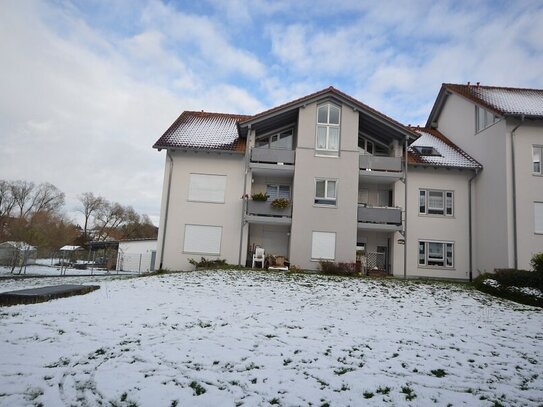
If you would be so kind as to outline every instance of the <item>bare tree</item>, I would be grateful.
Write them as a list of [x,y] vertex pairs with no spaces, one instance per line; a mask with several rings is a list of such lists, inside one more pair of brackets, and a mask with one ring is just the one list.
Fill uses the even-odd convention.
[[19,181],[11,182],[11,193],[15,202],[15,204],[19,210],[19,218],[24,218],[27,213],[30,209],[32,198],[32,194],[36,185],[32,182],[24,181]]
[[58,212],[64,205],[65,194],[52,184],[48,183],[41,183],[34,191],[30,206],[30,210],[32,213],[47,212]]
[[84,237],[87,241],[87,234],[88,224],[91,216],[95,215],[102,210],[107,201],[103,197],[99,196],[95,196],[92,192],[86,192],[79,196],[78,198],[82,205],[82,208],[78,210],[83,214],[85,219],[84,224]]
[[117,202],[112,203],[107,201],[97,213],[96,218],[96,223],[98,227],[98,240],[105,240],[110,236],[112,231],[114,231],[126,222],[128,218],[127,209]]
[[0,180],[0,218],[10,216],[13,209],[15,205],[15,201],[14,197],[12,193],[12,187],[10,181]]

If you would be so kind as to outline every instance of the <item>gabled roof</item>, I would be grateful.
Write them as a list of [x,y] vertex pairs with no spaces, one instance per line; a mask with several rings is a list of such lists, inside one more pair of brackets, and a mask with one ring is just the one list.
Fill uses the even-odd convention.
[[455,93],[466,98],[479,105],[499,115],[514,117],[519,117],[523,116],[530,119],[543,119],[543,89],[512,88],[508,87],[485,86],[466,84],[467,85],[443,83],[431,112],[426,126],[430,127],[431,123],[438,117],[443,107],[445,100],[450,92]]
[[374,109],[332,86],[329,87],[278,106],[249,117],[240,123],[240,127],[245,127],[249,125],[289,110],[298,108],[305,105],[322,99],[326,97],[332,97],[366,114],[386,123],[413,138],[417,138],[411,129],[388,116]]
[[[409,146],[408,153],[408,163],[414,165],[433,166],[437,167],[475,169],[481,169],[482,165],[457,146],[445,136],[437,130],[428,128],[411,128],[421,136]],[[441,155],[422,155],[416,147],[432,147]]]
[[152,147],[159,150],[164,149],[188,149],[245,152],[245,139],[241,138],[238,131],[238,123],[243,120],[247,120],[250,116],[232,114],[188,111],[184,111],[179,117],[166,131]]

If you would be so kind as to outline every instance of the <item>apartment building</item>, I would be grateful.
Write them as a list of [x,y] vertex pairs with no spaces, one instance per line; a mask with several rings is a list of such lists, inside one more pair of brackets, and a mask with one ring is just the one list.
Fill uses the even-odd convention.
[[473,156],[484,168],[473,181],[473,269],[477,272],[490,272],[496,268],[509,267],[529,269],[531,255],[543,251],[543,174],[541,163],[543,152],[543,90],[496,87],[469,83],[464,85],[443,83],[426,125],[440,131]]
[[[474,253],[476,203],[473,183],[482,175],[484,166],[451,140],[447,127],[428,125],[424,128],[407,127],[338,90],[331,87],[252,116],[185,111],[153,146],[159,150],[166,149],[166,156],[157,257],[157,267],[179,270],[190,269],[189,258],[222,258],[233,264],[249,264],[257,246],[263,248],[266,254],[285,257],[291,264],[306,269],[318,269],[320,261],[353,262],[361,252],[367,268],[399,276],[469,279],[478,258]],[[449,110],[434,108],[440,118],[447,117]],[[267,196],[267,200],[258,200],[258,195]]]

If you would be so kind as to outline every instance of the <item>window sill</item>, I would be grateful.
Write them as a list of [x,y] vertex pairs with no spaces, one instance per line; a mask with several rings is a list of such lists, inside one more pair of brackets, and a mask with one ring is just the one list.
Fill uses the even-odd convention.
[[440,266],[427,266],[419,265],[416,267],[420,269],[435,270],[449,270],[454,271],[457,269],[453,266],[454,267]]
[[197,200],[193,200],[187,199],[187,202],[198,203],[203,203],[220,204],[225,204],[225,201],[219,202],[221,201],[209,201]]
[[315,157],[326,158],[339,158],[339,151],[330,152],[329,154],[328,154],[324,152],[317,152],[316,150],[315,155]]
[[538,177],[543,177],[543,173],[532,173],[533,176]]
[[334,262],[335,260],[335,258],[333,259],[322,258],[318,259],[311,258],[310,261],[313,262],[322,262],[320,261]]
[[424,218],[430,218],[449,219],[454,219],[457,218],[453,215],[447,215],[429,214],[425,214],[419,213],[418,216]]
[[182,253],[185,254],[198,255],[215,256],[220,256],[220,253],[212,253],[200,252],[184,251],[183,249]]
[[328,208],[337,209],[337,205],[336,204],[332,205],[322,204],[313,204],[313,207],[318,208]]

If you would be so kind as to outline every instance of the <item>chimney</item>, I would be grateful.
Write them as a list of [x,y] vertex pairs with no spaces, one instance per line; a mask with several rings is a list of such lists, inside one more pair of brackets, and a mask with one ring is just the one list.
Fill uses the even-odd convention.
[[477,88],[479,88],[480,84],[480,82],[477,82]]
[[471,84],[470,81],[468,81],[467,84],[468,88]]

